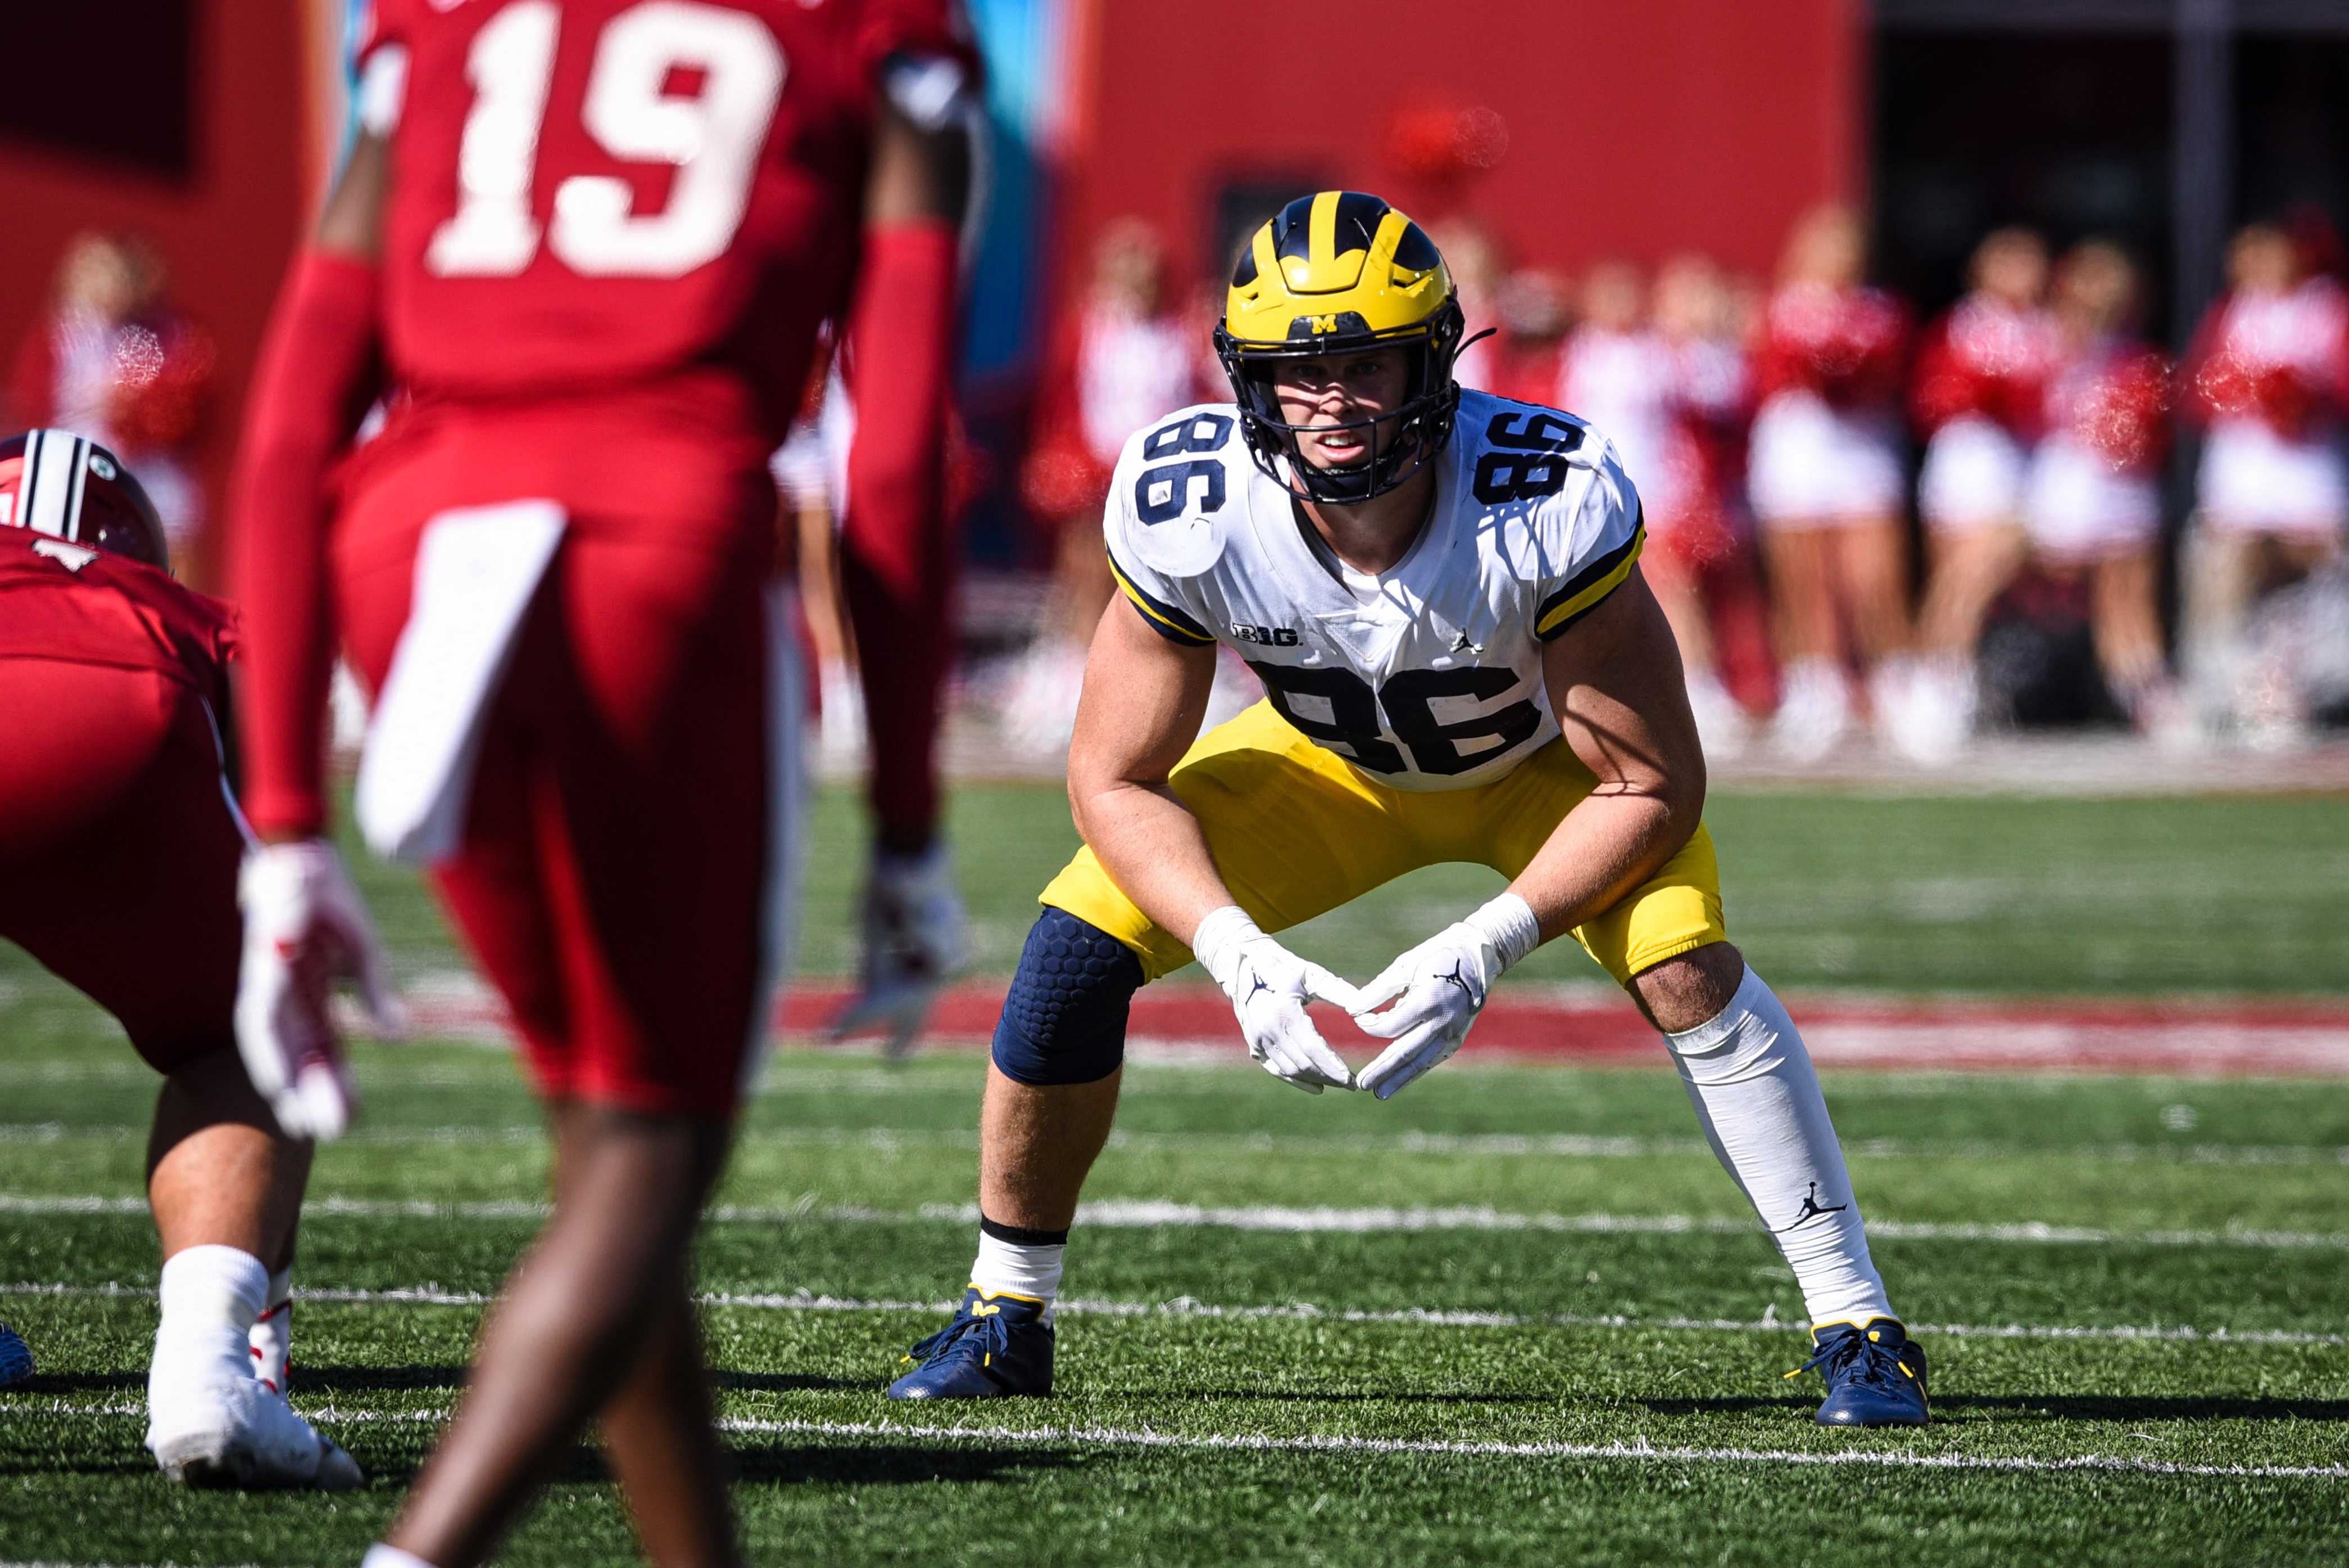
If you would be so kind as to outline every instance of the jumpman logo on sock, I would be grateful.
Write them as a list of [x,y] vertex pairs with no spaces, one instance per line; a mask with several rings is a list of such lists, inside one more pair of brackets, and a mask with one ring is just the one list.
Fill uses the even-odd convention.
[[1798,1227],[1812,1218],[1846,1210],[1850,1205],[1820,1206],[1816,1201],[1817,1182],[1812,1181],[1800,1210],[1795,1221],[1785,1229],[1791,1230]]

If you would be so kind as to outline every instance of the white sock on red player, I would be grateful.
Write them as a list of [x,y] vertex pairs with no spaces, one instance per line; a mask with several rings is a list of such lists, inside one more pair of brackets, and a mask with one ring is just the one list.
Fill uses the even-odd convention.
[[383,1543],[378,1543],[371,1547],[362,1561],[361,1568],[434,1568],[433,1564],[414,1554]]
[[266,1306],[249,1332],[249,1346],[254,1377],[283,1397],[290,1390],[291,1291],[289,1269],[270,1274]]
[[166,1261],[160,1274],[160,1317],[150,1373],[150,1404],[182,1388],[251,1377],[250,1334],[265,1303],[271,1282],[269,1272],[257,1258],[233,1247],[208,1244],[185,1249]]

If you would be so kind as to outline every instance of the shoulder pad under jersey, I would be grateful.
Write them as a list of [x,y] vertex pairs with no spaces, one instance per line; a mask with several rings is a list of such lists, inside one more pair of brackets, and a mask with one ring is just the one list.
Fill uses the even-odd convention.
[[1109,504],[1112,545],[1122,545],[1142,566],[1170,577],[1195,577],[1213,567],[1223,553],[1226,528],[1245,504],[1245,491],[1256,470],[1239,436],[1237,410],[1229,404],[1209,404],[1184,410],[1130,437],[1117,466]]

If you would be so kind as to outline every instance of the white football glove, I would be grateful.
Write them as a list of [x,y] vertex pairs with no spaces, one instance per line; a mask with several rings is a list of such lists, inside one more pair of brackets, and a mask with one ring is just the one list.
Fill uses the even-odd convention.
[[1356,988],[1321,967],[1295,956],[1267,934],[1237,906],[1227,906],[1211,912],[1200,922],[1192,943],[1194,954],[1231,999],[1251,1056],[1280,1080],[1317,1095],[1326,1086],[1355,1087],[1350,1068],[1323,1040],[1304,1010],[1308,998],[1333,1002],[1352,1011],[1360,1003]]
[[324,839],[250,846],[241,868],[238,893],[243,921],[243,943],[233,1026],[247,1074],[290,1137],[332,1139],[344,1132],[357,1105],[356,1092],[327,1010],[328,990],[337,979],[355,981],[374,1029],[384,1037],[404,1033],[406,1016],[393,988],[387,956],[336,850]]
[[1357,1084],[1383,1101],[1456,1052],[1484,1004],[1492,984],[1504,971],[1539,943],[1538,929],[1529,907],[1516,895],[1506,892],[1465,919],[1402,954],[1360,992],[1359,1003],[1349,1010],[1364,1033],[1395,1041],[1360,1074]]
[[939,842],[918,855],[900,855],[875,847],[863,911],[864,958],[862,989],[833,1023],[830,1038],[836,1043],[855,1034],[880,1032],[889,1036],[884,1051],[893,1060],[907,1054],[937,995],[968,957],[968,922],[947,846]]

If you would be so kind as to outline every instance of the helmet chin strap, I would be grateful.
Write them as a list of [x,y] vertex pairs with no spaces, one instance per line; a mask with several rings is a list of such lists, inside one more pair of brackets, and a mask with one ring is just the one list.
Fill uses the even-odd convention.
[[[1293,479],[1288,488],[1307,500],[1323,504],[1345,505],[1369,501],[1409,480],[1409,472],[1385,485],[1380,483],[1382,468],[1399,466],[1408,454],[1400,450],[1406,441],[1415,448],[1423,438],[1399,428],[1393,444],[1382,453],[1375,422],[1364,428],[1370,454],[1360,462],[1321,468],[1311,464],[1303,457],[1302,438],[1313,431],[1298,430],[1290,431],[1288,462]],[[1412,465],[1414,473],[1424,463]]]

